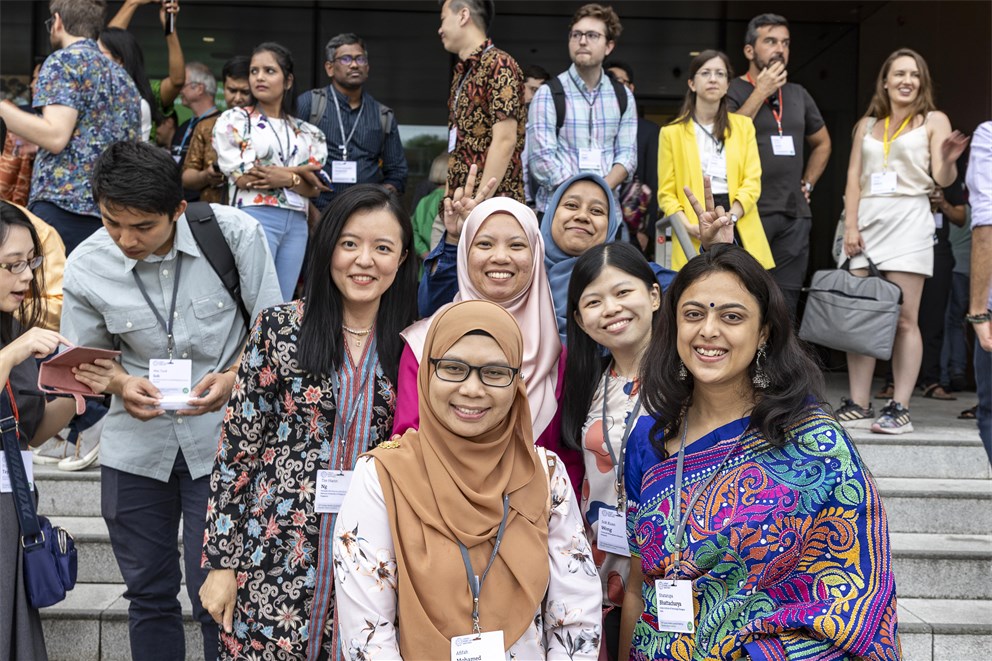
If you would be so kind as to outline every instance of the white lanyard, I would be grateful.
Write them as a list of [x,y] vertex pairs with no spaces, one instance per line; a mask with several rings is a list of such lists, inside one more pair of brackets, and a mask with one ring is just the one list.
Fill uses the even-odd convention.
[[342,156],[342,160],[347,161],[347,146],[352,138],[356,130],[364,108],[364,99],[360,106],[353,126],[347,137],[345,135],[342,117],[336,93],[332,90],[334,98],[336,111],[342,142],[341,146]]

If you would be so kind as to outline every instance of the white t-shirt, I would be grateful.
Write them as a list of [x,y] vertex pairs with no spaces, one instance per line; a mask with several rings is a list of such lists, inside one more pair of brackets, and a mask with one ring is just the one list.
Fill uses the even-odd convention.
[[150,105],[143,97],[141,100],[141,119],[140,140],[144,142],[149,141],[152,124],[152,119]]
[[718,144],[712,136],[713,124],[705,125],[694,123],[696,138],[700,161],[704,176],[709,176],[711,180],[711,189],[713,194],[729,194],[727,179],[726,152],[722,143]]

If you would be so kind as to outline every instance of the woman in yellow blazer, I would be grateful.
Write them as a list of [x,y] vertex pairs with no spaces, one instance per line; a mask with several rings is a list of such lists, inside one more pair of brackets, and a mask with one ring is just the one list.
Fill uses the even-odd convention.
[[[732,69],[726,54],[715,50],[705,50],[692,60],[689,70],[688,91],[678,118],[660,130],[658,203],[665,216],[678,214],[686,224],[698,251],[698,221],[684,191],[687,185],[698,200],[704,200],[704,176],[709,177],[715,204],[726,210],[736,222],[735,231],[743,247],[768,270],[775,265],[758,213],[756,204],[761,190],[761,168],[753,124],[749,117],[728,113],[726,99]],[[686,256],[678,240],[673,238],[672,268],[678,271],[686,262]]]

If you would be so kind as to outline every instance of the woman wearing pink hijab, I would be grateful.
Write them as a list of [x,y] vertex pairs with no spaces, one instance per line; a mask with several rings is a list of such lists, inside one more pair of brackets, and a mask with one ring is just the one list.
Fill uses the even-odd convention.
[[[495,302],[512,314],[520,327],[524,338],[523,376],[527,389],[536,444],[557,451],[566,465],[574,484],[581,484],[582,456],[570,457],[569,450],[559,446],[560,428],[559,402],[562,394],[562,377],[564,366],[564,352],[558,333],[553,300],[544,265],[545,247],[534,211],[524,205],[506,197],[494,197],[479,203],[465,220],[457,250],[458,292],[453,302],[477,299]],[[406,343],[400,362],[393,433],[400,434],[411,428],[418,428],[417,370],[432,316],[415,323],[401,333]]]

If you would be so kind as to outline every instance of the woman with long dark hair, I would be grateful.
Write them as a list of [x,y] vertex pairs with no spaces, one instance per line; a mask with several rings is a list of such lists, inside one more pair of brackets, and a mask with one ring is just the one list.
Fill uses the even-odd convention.
[[416,278],[412,228],[408,215],[387,190],[377,185],[354,185],[333,200],[318,226],[303,299],[263,311],[251,332],[224,424],[213,475],[203,562],[211,570],[200,594],[204,605],[222,626],[221,658],[240,658],[240,654],[260,649],[297,658],[337,658],[338,640],[333,609],[333,560],[330,545],[334,519],[358,456],[387,439],[391,432],[395,386],[402,343],[399,332],[414,319]]
[[639,659],[786,658],[793,660],[854,657],[882,661],[899,657],[894,582],[886,517],[876,486],[842,426],[821,407],[822,374],[795,336],[784,297],[766,270],[742,248],[724,243],[687,262],[668,290],[641,368],[641,398],[649,414],[636,425],[627,445],[624,478],[631,563],[623,609],[619,657]]
[[582,453],[584,464],[581,505],[602,587],[604,639],[608,659],[616,659],[621,611],[629,566],[629,552],[626,539],[625,513],[618,498],[627,436],[645,410],[640,401],[639,371],[661,303],[661,293],[653,270],[637,248],[622,241],[592,247],[575,262],[568,291],[568,347],[565,372],[566,389],[562,409],[562,445]]
[[[688,72],[688,89],[678,118],[661,129],[658,159],[659,177],[658,200],[663,216],[675,215],[686,225],[698,249],[699,223],[685,192],[687,186],[700,201],[704,196],[704,180],[708,179],[717,208],[730,215],[741,243],[767,269],[775,266],[757,210],[757,202],[761,188],[761,167],[753,123],[750,118],[728,112],[726,97],[733,71],[728,56],[716,50],[705,50],[691,60]],[[686,255],[678,241],[674,239],[672,268],[678,270],[686,263]]]
[[233,108],[224,112],[215,123],[213,138],[218,168],[229,178],[232,204],[259,220],[266,233],[284,298],[288,301],[293,297],[302,266],[308,238],[307,199],[316,196],[320,190],[305,177],[320,169],[327,157],[326,137],[318,128],[295,117],[294,67],[291,52],[278,43],[266,42],[256,47],[251,56],[249,81],[254,103],[244,108]]
[[887,279],[900,286],[903,296],[892,356],[893,386],[891,398],[876,417],[869,397],[876,359],[853,353],[847,355],[850,395],[837,411],[838,418],[849,428],[868,428],[877,433],[898,434],[914,431],[908,408],[924,356],[918,316],[924,281],[933,274],[935,223],[928,196],[937,188],[951,185],[957,177],[956,161],[967,145],[967,138],[952,130],[949,118],[935,108],[932,78],[924,58],[910,49],[898,49],[887,58],[880,71],[868,110],[855,128],[845,190],[844,245],[840,263],[849,259],[853,274],[867,276],[869,257]]
[[122,66],[135,84],[141,97],[141,140],[149,141],[153,127],[158,125],[164,118],[160,99],[156,98],[145,70],[143,52],[135,37],[125,29],[108,27],[101,30],[98,41],[98,46],[103,54]]

